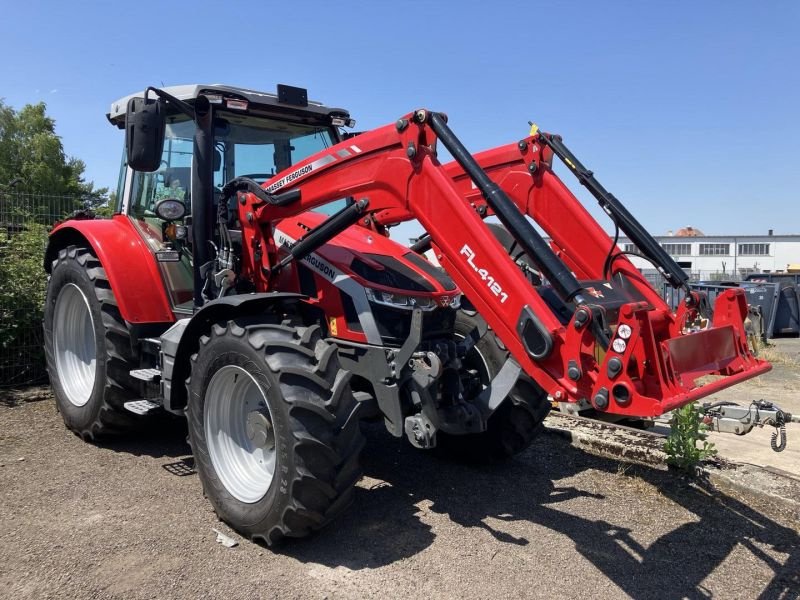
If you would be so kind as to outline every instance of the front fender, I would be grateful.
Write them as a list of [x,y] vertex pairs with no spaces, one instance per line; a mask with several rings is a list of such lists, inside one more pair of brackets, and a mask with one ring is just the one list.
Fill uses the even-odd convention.
[[162,369],[162,377],[165,409],[180,415],[187,404],[187,391],[185,383],[191,372],[190,357],[198,350],[200,337],[209,332],[215,323],[267,313],[278,314],[286,311],[289,306],[305,298],[304,295],[286,292],[270,292],[228,296],[207,303],[190,318],[180,320],[160,337],[163,362]]
[[49,272],[59,251],[69,245],[86,245],[90,247],[103,266],[117,302],[122,317],[129,323],[171,323],[175,320],[158,265],[153,254],[127,216],[116,215],[111,219],[68,220],[60,224],[51,232],[43,266]]

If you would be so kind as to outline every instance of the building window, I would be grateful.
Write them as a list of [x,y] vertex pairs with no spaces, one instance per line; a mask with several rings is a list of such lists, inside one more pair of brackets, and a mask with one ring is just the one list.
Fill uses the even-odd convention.
[[638,254],[638,249],[635,244],[629,243],[625,243],[627,244],[623,244],[623,252],[629,253],[630,252],[637,252]]
[[665,243],[661,245],[665,251],[672,256],[687,256],[691,255],[691,243]]
[[704,256],[723,256],[730,255],[730,244],[708,243],[701,243],[699,246],[699,255]]
[[744,256],[765,256],[769,255],[769,251],[770,243],[745,243],[743,244],[739,244],[738,249],[738,254]]

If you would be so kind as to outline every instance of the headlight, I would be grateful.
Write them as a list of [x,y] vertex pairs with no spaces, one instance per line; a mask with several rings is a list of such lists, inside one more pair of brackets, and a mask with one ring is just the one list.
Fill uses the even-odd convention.
[[460,294],[450,297],[447,304],[441,301],[438,305],[435,297],[423,296],[418,296],[401,294],[383,291],[370,288],[365,288],[368,300],[380,304],[403,309],[412,310],[415,308],[419,308],[424,311],[430,311],[435,309],[440,306],[446,306],[457,309],[460,304]]

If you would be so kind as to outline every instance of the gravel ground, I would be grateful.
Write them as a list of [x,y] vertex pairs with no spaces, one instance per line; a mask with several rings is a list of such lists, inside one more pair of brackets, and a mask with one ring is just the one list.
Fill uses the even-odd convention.
[[[275,551],[242,540],[218,521],[202,494],[180,424],[167,425],[139,439],[104,445],[86,444],[65,430],[51,400],[0,404],[0,598],[300,598],[429,597],[440,598],[537,597],[732,598],[800,598],[800,523],[768,506],[747,505],[739,499],[656,469],[626,465],[577,450],[548,434],[520,457],[504,465],[478,468],[449,463],[404,446],[373,425],[363,459],[367,475],[359,484],[354,504],[341,520],[311,539],[285,544]],[[214,527],[239,539],[239,547],[227,548],[215,542]]]

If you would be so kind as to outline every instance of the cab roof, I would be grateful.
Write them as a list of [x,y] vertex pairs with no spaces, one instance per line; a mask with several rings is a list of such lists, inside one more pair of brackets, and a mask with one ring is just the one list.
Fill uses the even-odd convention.
[[[190,102],[205,93],[215,94],[243,99],[254,105],[282,107],[305,113],[317,114],[321,116],[334,115],[349,117],[349,113],[345,109],[328,107],[319,102],[309,100],[307,106],[298,107],[297,105],[281,102],[276,93],[264,92],[220,84],[188,84],[159,88],[179,99]],[[123,97],[112,103],[107,118],[113,124],[123,128],[128,102],[132,97],[144,97],[144,90]]]

